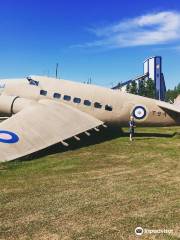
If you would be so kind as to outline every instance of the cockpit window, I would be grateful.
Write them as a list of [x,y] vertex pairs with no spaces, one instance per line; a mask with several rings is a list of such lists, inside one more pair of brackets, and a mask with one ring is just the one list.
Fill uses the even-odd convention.
[[30,85],[33,85],[38,86],[39,85],[39,81],[34,80],[28,77],[27,80],[28,80]]

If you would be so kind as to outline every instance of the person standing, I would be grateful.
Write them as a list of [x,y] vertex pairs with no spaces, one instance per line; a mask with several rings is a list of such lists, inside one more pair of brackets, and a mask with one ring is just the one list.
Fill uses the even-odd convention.
[[130,117],[129,126],[130,140],[131,141],[133,141],[134,133],[135,124],[134,117],[132,116]]

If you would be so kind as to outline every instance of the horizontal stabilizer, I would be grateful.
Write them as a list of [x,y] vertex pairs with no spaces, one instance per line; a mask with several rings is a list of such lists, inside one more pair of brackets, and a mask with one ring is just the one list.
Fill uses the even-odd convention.
[[180,113],[180,106],[175,105],[177,104],[172,104],[160,101],[158,101],[157,104],[158,106],[164,109],[165,109],[175,112]]

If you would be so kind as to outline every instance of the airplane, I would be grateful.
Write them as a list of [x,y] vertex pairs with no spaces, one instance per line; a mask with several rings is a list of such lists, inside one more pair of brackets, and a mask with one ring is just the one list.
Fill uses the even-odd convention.
[[30,76],[23,79],[8,79],[0,80],[0,112],[4,116],[0,125],[0,162],[8,161],[24,157],[58,143],[68,146],[67,139],[74,138],[80,141],[80,134],[90,135],[90,130],[94,130],[98,131],[101,126],[106,127],[110,125],[122,127],[127,126],[130,118],[133,114],[137,126],[180,126],[180,95],[176,100],[174,104],[172,104],[120,91],[94,85],[41,76]]

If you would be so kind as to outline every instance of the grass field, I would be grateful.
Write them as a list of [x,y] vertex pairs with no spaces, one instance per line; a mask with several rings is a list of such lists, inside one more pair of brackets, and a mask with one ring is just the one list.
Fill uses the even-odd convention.
[[[59,147],[60,153],[54,154],[29,161],[18,161],[0,164],[0,239],[49,239],[53,240],[58,239],[68,240],[73,239],[85,240],[94,239],[107,240],[122,239],[126,240],[131,239],[180,239],[180,128],[138,128],[138,136],[134,142],[130,142],[126,133],[121,138],[116,130],[112,134],[114,139],[108,140],[110,133],[107,129],[102,133],[96,133],[96,144],[91,145],[92,137],[83,139],[81,143],[77,142],[75,146],[69,151],[64,151]],[[172,234],[145,234],[136,238],[134,229],[138,226],[148,229],[164,229],[173,230]],[[77,148],[77,144],[82,144],[81,148]]]

